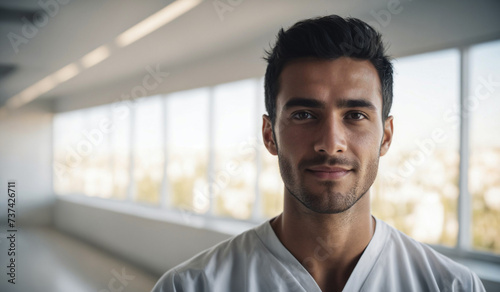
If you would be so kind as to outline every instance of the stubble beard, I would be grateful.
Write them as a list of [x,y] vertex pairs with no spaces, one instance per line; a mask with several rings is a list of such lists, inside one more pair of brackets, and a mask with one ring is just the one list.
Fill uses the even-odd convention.
[[326,181],[317,183],[324,189],[319,193],[315,193],[304,186],[303,177],[299,169],[294,172],[293,167],[288,159],[281,155],[280,151],[278,151],[278,158],[280,171],[285,187],[289,193],[303,205],[310,210],[316,213],[325,214],[335,214],[342,213],[348,210],[358,202],[368,191],[376,178],[378,169],[379,157],[375,157],[362,169],[359,168],[352,170],[354,175],[357,171],[359,177],[351,188],[344,194],[333,189],[343,182]]

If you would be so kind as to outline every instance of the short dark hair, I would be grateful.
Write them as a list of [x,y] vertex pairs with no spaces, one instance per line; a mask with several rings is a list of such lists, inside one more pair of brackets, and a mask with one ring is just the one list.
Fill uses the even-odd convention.
[[382,122],[387,119],[392,105],[393,93],[393,71],[390,59],[386,54],[381,34],[366,23],[356,18],[345,18],[335,15],[331,15],[299,21],[286,31],[282,29],[278,33],[275,45],[270,51],[266,51],[265,59],[268,63],[266,71],[264,84],[265,90],[265,105],[273,127],[276,119],[276,101],[280,86],[279,77],[285,65],[292,60],[308,57],[331,60],[343,57],[348,57],[371,61],[377,71],[381,82],[382,108]]

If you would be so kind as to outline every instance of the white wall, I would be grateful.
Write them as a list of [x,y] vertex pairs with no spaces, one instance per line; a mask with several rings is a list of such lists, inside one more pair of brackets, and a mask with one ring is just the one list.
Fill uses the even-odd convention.
[[54,224],[57,229],[72,235],[101,248],[119,257],[127,260],[158,276],[180,263],[190,258],[199,252],[212,246],[230,237],[230,235],[205,229],[191,227],[183,225],[145,218],[85,205],[65,200],[57,200],[54,210]]
[[[6,206],[7,200],[7,180],[13,179],[17,181],[16,220],[18,227],[25,225],[47,225],[51,223],[51,207],[55,200],[52,189],[52,116],[50,102],[35,102],[18,110],[12,111],[6,115],[0,117],[0,194],[1,206]],[[2,207],[0,211],[0,221],[6,223],[7,209]]]

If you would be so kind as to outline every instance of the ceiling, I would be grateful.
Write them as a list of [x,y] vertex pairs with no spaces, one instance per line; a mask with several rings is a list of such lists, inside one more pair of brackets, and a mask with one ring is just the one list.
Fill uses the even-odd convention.
[[[78,75],[43,94],[39,98],[55,101],[61,105],[60,110],[108,102],[141,80],[147,66],[157,66],[169,72],[169,81],[158,88],[158,92],[168,92],[219,83],[249,77],[263,75],[265,67],[262,57],[266,48],[272,43],[279,28],[289,26],[300,19],[328,14],[336,14],[361,18],[379,28],[389,46],[389,53],[396,57],[475,42],[500,38],[500,1],[488,0],[471,1],[389,0],[354,1],[331,0],[206,0],[185,14],[132,44],[121,48],[112,45],[115,38],[129,28],[168,5],[173,0],[146,0],[142,1],[126,0],[57,0],[66,4],[61,4],[55,0],[43,0],[39,2],[51,3],[49,15],[36,31],[28,31],[26,22],[34,17],[37,11],[44,11],[38,1],[18,0],[14,1],[0,0],[0,106],[13,96],[49,75],[78,60],[88,53],[102,45],[109,45],[111,56],[95,66],[82,70]],[[25,37],[23,42],[14,46],[9,38],[15,35]],[[222,13],[213,6],[221,3],[229,10]]]

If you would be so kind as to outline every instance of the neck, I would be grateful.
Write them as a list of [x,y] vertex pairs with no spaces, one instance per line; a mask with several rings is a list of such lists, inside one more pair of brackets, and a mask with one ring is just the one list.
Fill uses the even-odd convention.
[[321,214],[313,212],[304,206],[289,194],[285,194],[284,212],[271,222],[272,227],[282,243],[309,272],[323,291],[341,291],[344,286],[361,255],[373,236],[375,222],[370,213],[369,190],[358,202],[347,211],[337,214]]

